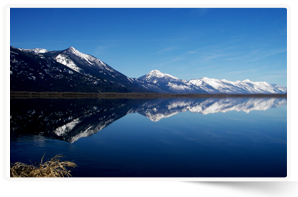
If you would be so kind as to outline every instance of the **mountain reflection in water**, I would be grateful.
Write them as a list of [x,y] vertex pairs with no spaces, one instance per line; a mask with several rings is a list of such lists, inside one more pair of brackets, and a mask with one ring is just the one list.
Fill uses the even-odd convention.
[[72,143],[83,137],[87,137],[100,131],[115,121],[131,113],[138,113],[146,117],[152,121],[156,122],[179,113],[189,111],[195,113],[200,113],[206,115],[214,113],[233,111],[243,111],[247,113],[254,110],[266,110],[270,108],[283,106],[287,104],[287,100],[283,98],[226,98],[222,99],[218,98],[188,99],[141,99],[140,100],[134,99],[11,99],[10,103],[10,129],[11,137],[23,134],[42,135],[54,139],[60,139]]

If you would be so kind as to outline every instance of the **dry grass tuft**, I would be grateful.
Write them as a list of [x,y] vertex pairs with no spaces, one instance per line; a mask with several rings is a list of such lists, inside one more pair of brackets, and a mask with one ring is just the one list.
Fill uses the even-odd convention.
[[29,165],[19,162],[14,163],[10,168],[10,176],[13,177],[65,177],[65,176],[69,177],[71,176],[70,172],[71,171],[66,168],[67,167],[73,168],[77,166],[75,163],[68,161],[60,161],[58,158],[64,157],[63,156],[59,154],[55,156],[50,160],[43,163],[43,160],[44,156],[42,157],[41,162],[40,164],[36,165]]

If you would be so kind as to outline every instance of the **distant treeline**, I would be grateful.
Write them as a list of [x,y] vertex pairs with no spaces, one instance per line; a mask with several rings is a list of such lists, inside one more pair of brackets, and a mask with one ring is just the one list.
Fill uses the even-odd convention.
[[76,92],[36,92],[16,91],[10,91],[10,99],[19,98],[99,98],[116,99],[121,98],[140,99],[144,99],[167,98],[216,98],[239,97],[253,97],[257,98],[270,97],[287,98],[287,94],[198,94],[195,93],[191,94],[183,94],[161,93],[118,93],[110,92],[98,93]]

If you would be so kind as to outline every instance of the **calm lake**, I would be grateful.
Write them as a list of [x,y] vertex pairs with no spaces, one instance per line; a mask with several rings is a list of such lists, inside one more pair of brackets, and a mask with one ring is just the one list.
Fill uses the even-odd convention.
[[66,157],[61,159],[75,162],[79,166],[71,172],[73,177],[287,177],[287,100],[283,98],[213,98],[191,99],[181,99],[10,99],[10,163],[20,161],[28,164],[39,162],[45,153],[45,161],[60,153]]

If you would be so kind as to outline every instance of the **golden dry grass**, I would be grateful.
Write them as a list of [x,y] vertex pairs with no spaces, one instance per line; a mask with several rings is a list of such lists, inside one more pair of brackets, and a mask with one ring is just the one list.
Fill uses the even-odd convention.
[[60,161],[59,158],[63,157],[63,156],[59,154],[55,156],[50,160],[43,163],[43,160],[44,156],[42,157],[41,162],[40,164],[36,165],[29,165],[19,162],[14,163],[10,168],[10,176],[13,177],[66,177],[64,176],[71,177],[70,170],[66,168],[73,168],[77,166],[74,162],[66,161]]

